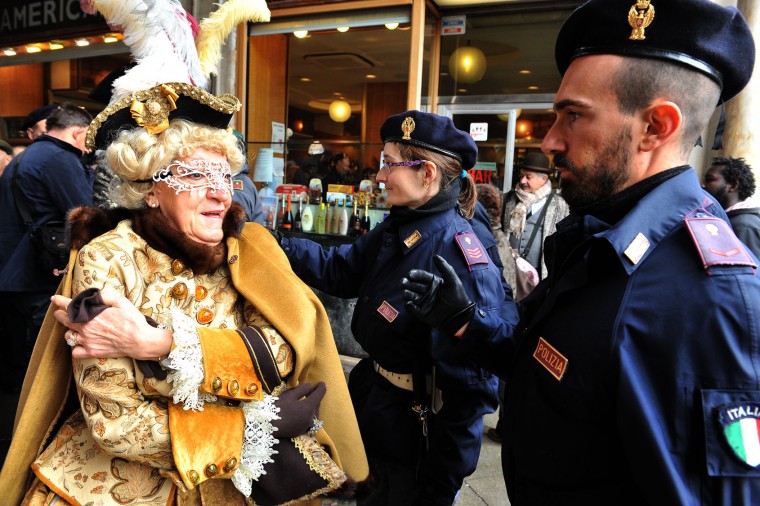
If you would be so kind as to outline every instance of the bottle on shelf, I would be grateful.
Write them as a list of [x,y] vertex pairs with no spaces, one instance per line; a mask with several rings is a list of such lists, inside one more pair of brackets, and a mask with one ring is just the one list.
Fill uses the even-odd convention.
[[320,234],[324,234],[325,232],[326,215],[327,215],[326,207],[324,202],[321,202],[319,209],[317,213],[315,228],[316,228],[316,233]]
[[368,203],[365,203],[364,214],[361,225],[362,234],[365,234],[370,230],[371,226],[368,207],[369,207]]
[[349,219],[348,227],[348,231],[349,235],[353,236],[357,236],[361,235],[361,220],[359,216],[358,205],[358,199],[354,198],[354,205],[353,212]]
[[345,201],[341,201],[341,209],[339,215],[339,220],[338,231],[337,233],[341,235],[347,235],[348,231],[348,223],[349,219],[345,204]]
[[268,207],[267,206],[266,219],[266,227],[270,229],[270,230],[274,230],[274,214],[272,210],[272,206]]
[[304,208],[301,217],[301,221],[300,219],[302,231],[307,232],[312,232],[314,224],[314,219],[311,207],[308,203]]
[[339,234],[340,222],[340,210],[338,207],[338,203],[337,198],[333,203],[333,209],[332,220],[330,230],[331,233],[335,234]]
[[275,225],[277,229],[278,229],[282,228],[282,224],[284,217],[285,210],[286,204],[285,196],[283,193],[282,197],[282,201],[277,210],[277,220]]
[[294,222],[291,206],[291,195],[288,193],[287,198],[286,208],[285,210],[281,226],[282,230],[293,230],[293,220]]
[[299,194],[298,199],[298,206],[295,217],[294,222],[294,229],[297,231],[302,231],[302,201]]
[[328,201],[326,204],[326,209],[325,226],[324,233],[332,233],[333,206]]

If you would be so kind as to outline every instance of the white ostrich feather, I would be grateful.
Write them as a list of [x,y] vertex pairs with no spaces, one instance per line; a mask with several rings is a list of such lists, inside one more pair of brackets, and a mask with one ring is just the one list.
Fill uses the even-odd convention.
[[90,6],[102,14],[110,26],[123,31],[125,44],[129,46],[136,65],[115,81],[111,101],[116,101],[136,91],[146,89],[165,82],[180,82],[189,83],[205,89],[208,81],[201,69],[191,27],[183,8],[178,0],[89,0]]
[[207,18],[201,21],[199,34],[196,43],[197,50],[202,69],[205,75],[216,73],[218,65],[221,59],[221,47],[229,35],[239,23],[248,21],[255,22],[265,22],[270,20],[270,13],[265,0],[228,0]]

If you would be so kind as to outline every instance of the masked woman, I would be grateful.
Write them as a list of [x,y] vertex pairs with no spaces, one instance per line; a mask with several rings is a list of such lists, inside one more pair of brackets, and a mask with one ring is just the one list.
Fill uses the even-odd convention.
[[[112,104],[94,120],[87,137],[91,148],[104,149],[107,164],[121,180],[114,195],[123,207],[110,212],[81,207],[69,216],[74,249],[57,303],[68,309],[55,315],[69,330],[48,314],[33,359],[24,389],[13,443],[0,480],[0,495],[16,504],[30,465],[37,480],[24,499],[29,504],[57,496],[72,504],[246,504],[249,497],[261,505],[313,498],[341,486],[349,478],[363,479],[367,474],[366,461],[338,355],[324,310],[311,291],[292,272],[284,255],[267,230],[256,223],[244,224],[243,211],[231,201],[231,176],[244,162],[234,134],[225,128],[240,102],[228,95],[216,97],[187,84],[169,82]],[[77,410],[63,408],[72,365]],[[134,109],[160,112],[152,117],[145,113],[136,125]],[[71,364],[66,342],[75,349]]]
[[[348,381],[377,491],[359,504],[398,505],[451,505],[465,477],[474,471],[480,452],[483,415],[497,409],[497,380],[468,359],[469,337],[455,338],[466,320],[472,325],[501,325],[511,329],[517,322],[515,305],[502,286],[500,275],[469,222],[476,204],[475,183],[464,169],[474,166],[478,150],[470,135],[456,128],[451,119],[415,110],[387,118],[381,129],[385,162],[376,178],[385,185],[391,207],[389,218],[351,244],[325,250],[310,240],[283,237],[280,242],[295,272],[309,285],[334,296],[357,299],[352,320],[352,333],[370,357],[357,364]],[[462,314],[446,314],[432,325],[421,323],[405,310],[400,282],[412,268],[434,269],[440,255],[453,267],[441,275],[461,277],[464,289],[452,296],[469,304]]]

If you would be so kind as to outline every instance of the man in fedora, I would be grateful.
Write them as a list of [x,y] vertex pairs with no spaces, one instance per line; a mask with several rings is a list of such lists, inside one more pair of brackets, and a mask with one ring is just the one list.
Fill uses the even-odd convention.
[[[517,187],[506,194],[503,209],[502,228],[508,236],[511,246],[536,269],[541,279],[545,278],[547,273],[543,252],[544,239],[555,232],[557,222],[569,214],[569,207],[565,201],[552,187],[550,176],[553,171],[548,157],[540,152],[530,152],[525,155],[522,164],[518,165],[520,176]],[[507,279],[513,287],[515,281]]]

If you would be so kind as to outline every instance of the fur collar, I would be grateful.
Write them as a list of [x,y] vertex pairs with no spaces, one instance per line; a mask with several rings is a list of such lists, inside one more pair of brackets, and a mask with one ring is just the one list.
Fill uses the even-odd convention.
[[[215,247],[209,247],[189,239],[164,217],[159,209],[145,208],[134,210],[119,208],[106,210],[89,206],[81,206],[70,211],[67,218],[67,235],[73,248],[78,250],[93,239],[113,229],[122,220],[131,219],[133,230],[139,235],[153,248],[166,254],[171,257],[180,259],[197,274],[207,274],[222,265],[226,259],[227,249],[225,240]],[[245,218],[245,212],[239,204],[233,203],[226,215],[223,224],[224,238],[239,237]]]

